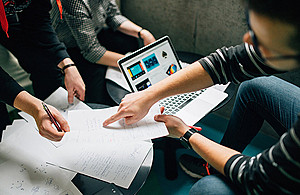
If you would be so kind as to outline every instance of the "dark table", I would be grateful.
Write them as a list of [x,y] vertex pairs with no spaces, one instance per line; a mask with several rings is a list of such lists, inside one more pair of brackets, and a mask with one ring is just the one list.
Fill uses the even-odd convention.
[[[128,189],[123,188],[110,183],[105,182],[85,175],[78,173],[72,180],[72,181],[81,192],[85,195],[120,195],[118,194],[131,195],[136,194],[141,188],[144,184],[149,174],[152,165],[153,159],[153,149],[152,147],[145,159],[137,173],[133,181]],[[109,107],[107,105],[95,104],[88,104],[91,108],[96,109],[100,109]]]

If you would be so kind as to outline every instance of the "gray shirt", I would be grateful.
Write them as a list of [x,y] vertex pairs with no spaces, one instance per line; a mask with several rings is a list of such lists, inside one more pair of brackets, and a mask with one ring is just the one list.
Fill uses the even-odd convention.
[[57,33],[60,40],[65,44],[67,48],[71,48],[78,47],[81,51],[82,54],[85,59],[93,63],[97,63],[107,50],[98,42],[97,35],[105,26],[108,26],[114,30],[116,30],[124,21],[128,20],[126,17],[122,16],[116,4],[115,0],[61,0],[63,10],[62,14],[63,18],[61,19],[56,1],[52,1],[53,8],[50,12],[53,26]]

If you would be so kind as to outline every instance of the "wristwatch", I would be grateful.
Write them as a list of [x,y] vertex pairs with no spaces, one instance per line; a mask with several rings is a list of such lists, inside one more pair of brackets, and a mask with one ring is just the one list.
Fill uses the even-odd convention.
[[190,137],[195,133],[199,133],[198,132],[196,129],[192,128],[190,128],[183,136],[179,138],[179,139],[184,147],[188,149],[191,149],[192,148],[189,142]]

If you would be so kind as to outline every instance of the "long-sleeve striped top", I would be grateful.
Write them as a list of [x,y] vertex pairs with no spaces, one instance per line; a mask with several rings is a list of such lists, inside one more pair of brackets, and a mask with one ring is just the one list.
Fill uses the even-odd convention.
[[[229,177],[239,188],[248,194],[300,194],[300,115],[298,115],[298,119],[294,127],[280,137],[280,140],[270,148],[252,157],[241,154],[232,156],[227,162],[224,168],[225,175]],[[262,62],[255,52],[254,48],[247,43],[234,47],[218,49],[215,53],[210,54],[210,55],[199,60],[203,67],[210,75],[215,84],[224,84],[230,81],[235,83],[239,83],[245,80],[260,76],[273,74],[278,72],[262,63]]]

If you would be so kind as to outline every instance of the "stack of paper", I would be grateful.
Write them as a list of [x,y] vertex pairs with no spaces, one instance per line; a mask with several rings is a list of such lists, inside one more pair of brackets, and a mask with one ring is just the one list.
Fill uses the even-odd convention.
[[44,101],[57,108],[65,117],[69,123],[71,131],[65,134],[61,142],[52,142],[40,136],[33,118],[29,115],[25,113],[19,113],[25,120],[15,120],[13,124],[6,129],[3,134],[3,138],[0,144],[0,194],[18,194],[22,192],[25,194],[81,194],[71,181],[71,180],[78,172],[128,189],[139,169],[152,147],[152,143],[146,140],[167,135],[168,132],[164,124],[155,122],[153,118],[155,114],[159,113],[158,107],[152,109],[146,117],[137,124],[128,126],[121,121],[117,122],[108,128],[102,127],[102,122],[111,115],[116,112],[117,107],[98,110],[92,110],[83,103],[77,100],[71,106],[67,102],[67,93],[64,89],[60,88]]
[[12,125],[7,127],[7,128],[3,133],[3,138],[0,144],[0,194],[75,194],[81,194],[71,181],[76,173],[61,169],[47,164],[45,159],[51,159],[53,158],[48,151],[54,148],[47,140],[43,138],[24,120],[16,120]]

